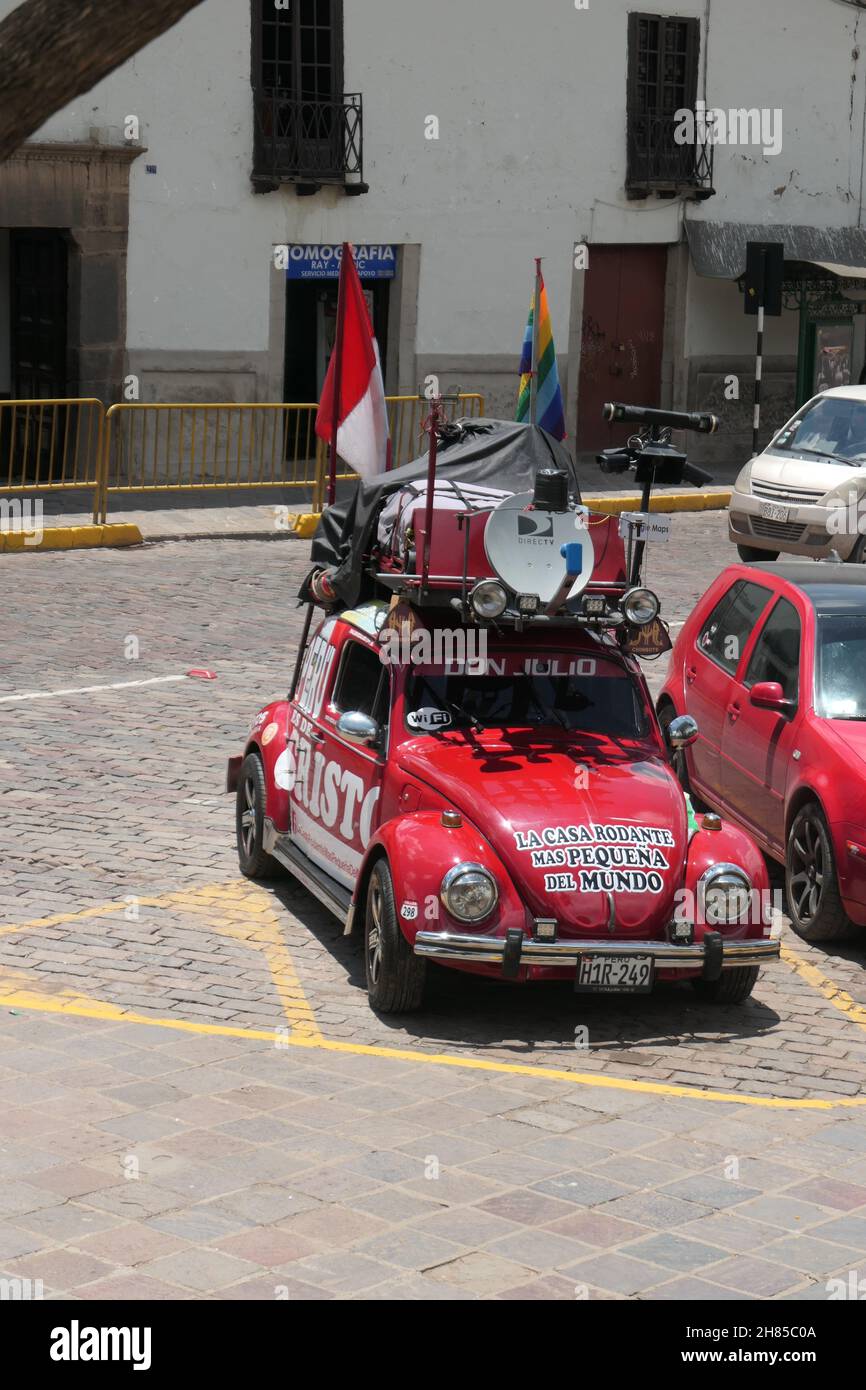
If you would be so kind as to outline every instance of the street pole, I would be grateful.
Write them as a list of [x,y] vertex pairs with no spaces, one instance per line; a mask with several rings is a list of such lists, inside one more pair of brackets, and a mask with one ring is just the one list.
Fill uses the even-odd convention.
[[534,302],[530,386],[530,423],[534,425],[537,421],[537,393],[539,331],[540,309],[540,296],[542,279],[541,270],[541,258],[536,258],[536,277]]
[[760,417],[764,320],[764,305],[766,262],[766,253],[762,248],[761,255],[760,295],[757,316],[757,330],[754,405],[752,446],[752,458],[757,457],[759,450],[758,444]]
[[336,502],[337,460],[337,439],[341,406],[345,299],[344,284],[346,256],[351,254],[351,244],[344,241],[338,284],[338,297],[334,349],[335,360],[332,425],[329,460],[329,477],[327,503],[329,507]]
[[437,395],[432,401],[430,414],[427,424],[429,431],[429,444],[425,517],[425,532],[422,559],[422,594],[426,594],[429,578],[431,538],[433,523],[435,486],[438,448],[438,436],[437,431],[442,419],[442,395]]

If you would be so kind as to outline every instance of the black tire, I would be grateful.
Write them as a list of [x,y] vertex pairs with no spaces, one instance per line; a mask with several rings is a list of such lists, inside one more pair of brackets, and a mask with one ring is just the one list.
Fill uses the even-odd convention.
[[716,981],[696,980],[692,982],[697,993],[706,1001],[717,1004],[739,1004],[751,995],[759,975],[759,966],[739,966],[722,970],[720,977]]
[[780,552],[744,545],[737,543],[736,547],[741,561],[745,563],[753,563],[765,561],[770,562],[777,560],[779,556]]
[[263,834],[266,799],[266,787],[263,767],[260,758],[254,753],[249,753],[243,762],[238,779],[236,798],[236,833],[239,865],[242,875],[252,879],[262,879],[282,876],[283,872],[281,865],[263,850]]
[[364,950],[367,987],[370,1004],[378,1012],[387,1014],[415,1011],[422,1005],[426,976],[426,960],[414,955],[400,928],[397,917],[392,880],[387,860],[380,858],[372,869],[367,887],[364,928]]
[[856,937],[860,931],[847,917],[839,893],[832,846],[823,813],[815,801],[803,806],[795,817],[788,836],[785,865],[785,884],[788,914],[794,929],[803,939],[810,942],[847,940]]

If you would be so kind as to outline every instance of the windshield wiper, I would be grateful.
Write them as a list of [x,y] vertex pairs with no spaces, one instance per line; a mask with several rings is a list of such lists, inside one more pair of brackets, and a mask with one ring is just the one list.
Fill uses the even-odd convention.
[[534,689],[532,692],[532,699],[535,706],[543,716],[551,722],[557,722],[566,732],[570,732],[570,726],[562,714],[554,708],[547,708]]
[[783,451],[792,453],[799,452],[804,452],[816,456],[848,464],[851,464],[852,460],[837,453],[824,451],[812,448],[802,445],[793,445]]
[[422,678],[422,684],[439,704],[445,706],[451,714],[457,718],[458,722],[464,719],[468,720],[472,728],[477,732],[485,731],[485,726],[472,714],[458,705],[443,694],[439,694],[431,685],[426,678]]

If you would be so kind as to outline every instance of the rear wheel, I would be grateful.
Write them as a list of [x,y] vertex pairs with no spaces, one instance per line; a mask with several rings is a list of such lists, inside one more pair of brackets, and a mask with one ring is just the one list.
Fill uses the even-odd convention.
[[738,543],[736,547],[740,558],[745,563],[752,563],[764,561],[773,561],[777,560],[780,552],[744,545]]
[[719,1004],[739,1004],[751,995],[759,975],[759,966],[739,966],[722,970],[720,977],[715,981],[697,980],[693,981],[693,985],[698,994],[706,1001]]
[[236,798],[236,830],[239,866],[242,873],[248,878],[255,879],[282,876],[283,870],[279,863],[263,850],[264,821],[266,801],[266,786],[264,772],[261,761],[255,753],[251,753],[244,759],[238,780]]
[[818,804],[813,802],[802,807],[794,819],[789,833],[786,851],[785,880],[789,914],[795,931],[808,942],[852,939],[860,931],[846,915],[839,893],[831,841],[823,814]]
[[365,920],[365,963],[368,994],[371,1006],[380,1013],[413,1012],[422,1005],[426,974],[426,960],[416,956],[401,931],[397,917],[392,879],[387,861],[383,858],[378,860],[371,872],[367,890]]

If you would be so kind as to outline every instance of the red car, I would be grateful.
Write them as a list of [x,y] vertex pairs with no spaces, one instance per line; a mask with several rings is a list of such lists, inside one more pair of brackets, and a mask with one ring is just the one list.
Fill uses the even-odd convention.
[[[761,962],[780,953],[764,915],[752,909],[768,888],[765,860],[749,835],[711,815],[696,823],[674,771],[632,643],[657,627],[658,598],[625,576],[623,544],[611,518],[588,518],[575,501],[566,473],[542,469],[532,492],[472,502],[465,470],[453,495],[438,497],[433,545],[433,488],[419,498],[410,465],[362,489],[347,511],[346,531],[360,562],[313,571],[307,593],[331,610],[303,648],[291,696],[266,705],[254,720],[241,755],[230,760],[228,786],[237,793],[237,840],[241,872],[255,878],[286,868],[351,929],[363,930],[368,992],[372,1007],[387,1013],[421,1005],[428,962],[510,980],[568,979],[579,992],[648,992],[656,980],[690,980],[708,999],[736,1003],[752,992]],[[491,456],[497,422],[485,422],[485,434],[459,454],[465,465]],[[501,425],[504,460],[530,448],[523,426]],[[344,555],[335,509],[320,553]],[[363,583],[381,594],[341,603],[339,583]],[[674,743],[689,742],[692,720],[667,729]],[[380,506],[390,492],[394,526],[383,528]],[[544,438],[541,458],[550,458],[552,442]]]
[[657,706],[663,728],[685,713],[697,720],[699,736],[689,749],[674,752],[682,783],[693,795],[749,832],[768,855],[784,864],[787,905],[794,928],[808,941],[827,941],[858,935],[866,920],[866,571],[830,562],[793,561],[782,563],[731,566],[722,573],[693,610],[673,649],[669,675]]

